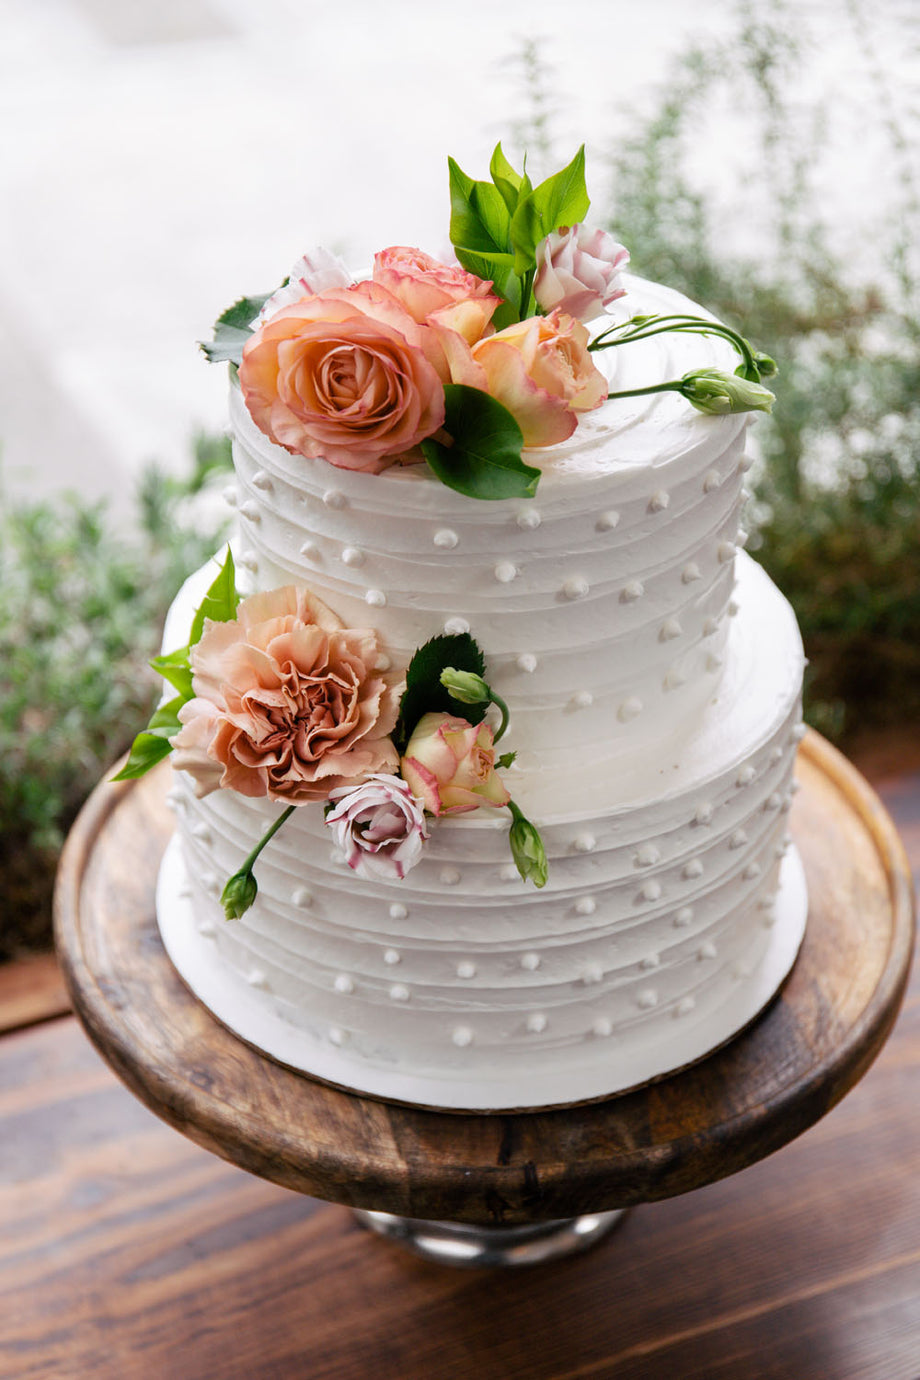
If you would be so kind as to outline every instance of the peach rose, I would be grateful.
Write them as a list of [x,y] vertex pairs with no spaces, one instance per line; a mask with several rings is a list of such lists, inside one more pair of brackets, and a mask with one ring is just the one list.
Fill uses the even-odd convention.
[[472,359],[484,371],[487,390],[512,413],[522,429],[525,447],[543,447],[565,440],[576,429],[578,413],[595,409],[606,400],[609,387],[606,377],[596,368],[587,349],[589,337],[585,326],[557,309],[546,316],[536,316],[514,324],[472,346]]
[[462,383],[482,389],[487,387],[484,372],[472,361],[471,348],[491,327],[491,319],[501,300],[491,292],[492,283],[480,279],[457,265],[445,265],[418,249],[395,245],[375,255],[373,279],[393,294],[422,329],[422,347],[443,383]]
[[433,313],[450,306],[472,301],[482,302],[486,323],[500,303],[500,299],[491,292],[492,282],[478,278],[458,265],[445,265],[419,249],[394,245],[375,254],[373,280],[383,286],[396,297],[415,321],[421,324]]
[[235,621],[205,623],[205,632],[190,654],[195,695],[178,713],[183,726],[173,740],[175,766],[193,775],[200,795],[223,786],[250,797],[267,797],[291,804],[326,798],[333,788],[353,784],[376,772],[396,771],[398,757],[389,735],[396,724],[401,686],[392,686],[374,668],[380,656],[374,631],[345,629],[338,618],[308,591],[290,586],[248,597],[239,604]]
[[511,796],[496,773],[492,728],[486,724],[472,725],[466,720],[443,713],[428,713],[422,717],[411,736],[400,764],[400,773],[411,791],[431,814],[437,815],[466,812],[483,805],[506,806]]
[[388,291],[378,284],[363,282],[350,287],[332,288],[279,310],[252,335],[244,347],[239,379],[246,405],[257,426],[274,441],[294,453],[320,458],[342,468],[378,473],[441,427],[445,415],[442,382],[423,350],[423,330]]
[[545,312],[558,308],[581,321],[589,321],[627,292],[620,282],[620,274],[629,262],[629,252],[608,233],[599,228],[591,231],[582,225],[577,224],[550,234],[537,248],[538,267],[533,287],[535,298]]

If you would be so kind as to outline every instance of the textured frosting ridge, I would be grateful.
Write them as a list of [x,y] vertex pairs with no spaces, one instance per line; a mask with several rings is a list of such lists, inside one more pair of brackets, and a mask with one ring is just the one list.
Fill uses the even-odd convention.
[[[178,829],[160,880],[159,919],[168,948],[185,979],[227,1024],[285,1063],[372,1094],[448,1107],[536,1106],[603,1096],[701,1057],[754,1018],[792,964],[804,923],[804,889],[786,828],[800,724],[802,647],[790,608],[759,568],[738,550],[746,419],[701,416],[671,394],[609,404],[582,423],[571,441],[538,454],[544,473],[535,500],[479,503],[454,495],[414,466],[370,478],[290,455],[258,433],[235,392],[231,402],[239,516],[238,560],[252,587],[305,582],[350,625],[377,627],[392,666],[403,666],[418,644],[441,630],[470,630],[486,651],[489,680],[512,706],[508,744],[520,754],[505,776],[516,800],[541,829],[549,860],[549,882],[542,892],[522,883],[509,857],[505,811],[438,820],[422,860],[400,884],[358,879],[334,848],[320,809],[298,810],[259,860],[259,900],[240,921],[224,921],[219,891],[280,807],[222,791],[198,800],[181,772],[171,793]],[[707,362],[733,368],[719,341],[664,336],[624,350],[616,363],[616,387],[632,387]],[[190,581],[172,609],[164,642],[180,646],[211,573],[205,569]],[[633,279],[628,311],[687,311],[686,298]]]

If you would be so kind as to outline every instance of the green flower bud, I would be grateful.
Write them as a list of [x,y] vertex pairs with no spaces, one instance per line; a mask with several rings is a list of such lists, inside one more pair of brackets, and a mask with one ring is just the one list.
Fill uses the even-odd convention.
[[542,888],[546,883],[548,876],[548,863],[540,834],[534,825],[526,819],[512,800],[509,804],[513,819],[509,835],[509,842],[513,859],[522,879],[532,881],[537,888]]
[[774,377],[779,373],[777,364],[772,358],[764,353],[759,352],[755,352],[754,357],[761,379]]
[[259,891],[254,874],[250,870],[244,869],[234,874],[227,882],[222,892],[221,899],[226,918],[230,920],[240,918],[253,904]]
[[490,703],[492,699],[491,691],[481,676],[473,672],[459,671],[452,667],[447,667],[442,672],[440,678],[441,684],[446,688],[453,699],[465,704]]
[[756,410],[770,412],[775,399],[772,393],[757,382],[710,368],[703,368],[686,373],[680,381],[679,391],[695,407],[704,413],[718,415]]

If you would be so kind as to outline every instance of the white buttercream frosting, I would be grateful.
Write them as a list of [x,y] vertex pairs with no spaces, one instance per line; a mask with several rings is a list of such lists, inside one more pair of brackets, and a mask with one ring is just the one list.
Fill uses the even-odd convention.
[[[363,881],[343,864],[317,806],[299,809],[258,860],[259,898],[242,920],[224,922],[219,890],[281,807],[221,790],[199,801],[185,781],[176,794],[177,834],[161,883],[160,922],[169,950],[186,980],[227,1024],[283,1062],[366,1092],[447,1107],[535,1106],[602,1096],[699,1058],[745,1025],[768,999],[794,959],[804,920],[804,891],[785,833],[800,712],[802,647],[789,606],[738,546],[746,418],[702,416],[673,394],[611,402],[583,420],[569,442],[525,457],[544,469],[536,499],[484,503],[447,491],[420,465],[367,477],[286,453],[256,431],[236,390],[231,400],[239,518],[239,564],[252,588],[304,582],[350,626],[374,626],[392,667],[405,666],[414,648],[443,629],[470,629],[486,653],[489,680],[512,708],[507,745],[519,754],[505,777],[515,799],[540,828],[549,858],[549,884],[538,892],[509,865],[507,812],[487,810],[435,822],[421,862],[402,882]],[[636,387],[707,362],[733,369],[735,357],[715,339],[671,335],[607,352],[617,388]],[[175,601],[164,642],[181,646],[211,572],[202,570]],[[680,295],[630,279],[629,312],[692,310]]]

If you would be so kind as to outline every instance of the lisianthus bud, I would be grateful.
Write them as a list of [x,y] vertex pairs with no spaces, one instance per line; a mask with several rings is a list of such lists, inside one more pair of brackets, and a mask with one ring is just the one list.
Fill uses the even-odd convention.
[[442,671],[440,678],[441,684],[446,688],[453,699],[466,704],[489,703],[493,697],[483,678],[476,673],[457,670],[450,666]]
[[679,391],[694,407],[705,413],[719,415],[756,410],[771,412],[775,396],[760,384],[716,369],[703,368],[686,373],[681,379]]
[[778,373],[778,367],[775,361],[767,354],[760,352],[755,352],[754,357],[755,363],[759,372],[761,379],[773,377]]
[[256,879],[250,870],[246,869],[234,874],[225,885],[221,896],[221,900],[227,920],[238,919],[255,903],[258,891]]
[[509,801],[509,808],[512,812],[513,820],[509,834],[509,842],[514,862],[522,879],[532,881],[537,888],[542,888],[546,883],[548,876],[548,864],[542,840],[538,830],[522,813],[513,801]]

